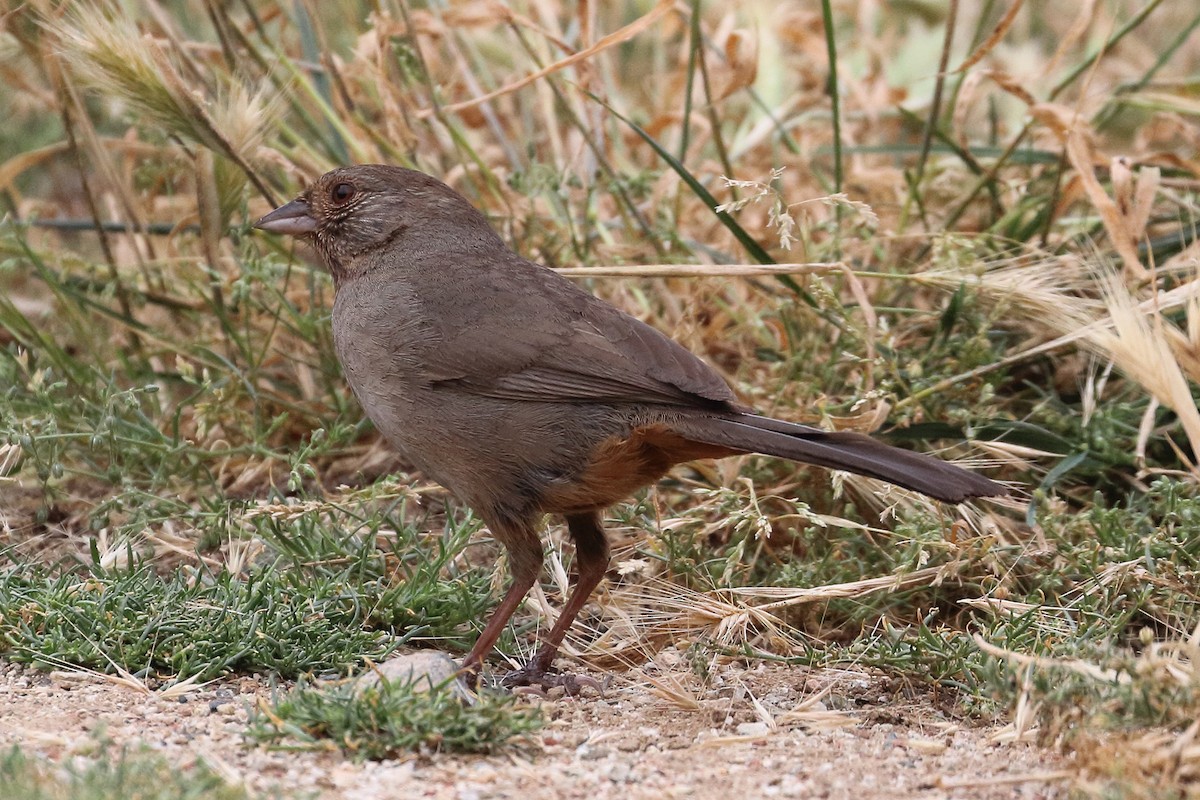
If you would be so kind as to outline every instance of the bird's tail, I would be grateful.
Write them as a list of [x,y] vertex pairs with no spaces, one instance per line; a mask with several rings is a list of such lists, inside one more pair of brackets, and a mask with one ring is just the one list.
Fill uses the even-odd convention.
[[750,414],[726,417],[698,417],[677,422],[672,426],[682,437],[695,442],[729,448],[740,452],[765,454],[876,478],[929,496],[947,503],[958,503],[970,498],[1008,495],[1008,488],[982,476],[930,456],[894,447],[858,433],[842,431],[833,432]]

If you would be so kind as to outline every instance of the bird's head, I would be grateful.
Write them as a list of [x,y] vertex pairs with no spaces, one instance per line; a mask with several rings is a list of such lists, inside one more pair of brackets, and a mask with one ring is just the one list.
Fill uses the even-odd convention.
[[493,247],[501,242],[484,217],[466,199],[440,181],[421,172],[387,165],[359,165],[335,169],[321,176],[298,197],[257,220],[254,227],[270,232],[291,235],[308,241],[316,249],[337,283],[368,270],[381,254],[396,254],[396,258],[441,253],[451,254],[484,246]]

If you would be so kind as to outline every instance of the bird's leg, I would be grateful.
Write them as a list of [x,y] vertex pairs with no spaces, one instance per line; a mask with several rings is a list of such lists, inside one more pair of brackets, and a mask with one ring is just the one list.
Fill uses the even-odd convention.
[[502,683],[508,687],[525,686],[540,686],[546,689],[561,685],[568,694],[577,694],[583,685],[591,685],[599,691],[601,687],[594,679],[565,675],[554,675],[550,673],[552,663],[567,631],[606,572],[609,562],[609,547],[599,512],[565,515],[569,531],[575,543],[577,574],[574,587],[556,622],[532,660],[524,667],[506,676]]
[[542,566],[543,554],[535,523],[531,521],[527,524],[488,523],[494,536],[505,545],[508,552],[512,582],[501,602],[492,613],[476,642],[464,660],[461,669],[468,684],[474,689],[485,657],[493,648],[507,623],[536,581]]

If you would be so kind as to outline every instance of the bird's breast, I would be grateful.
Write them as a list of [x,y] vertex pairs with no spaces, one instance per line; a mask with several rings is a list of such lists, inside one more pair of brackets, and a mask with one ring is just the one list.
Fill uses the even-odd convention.
[[378,283],[359,280],[350,282],[339,289],[333,308],[332,323],[335,350],[347,381],[369,417],[385,432],[402,422],[394,417],[404,414],[406,407],[427,380],[424,355],[428,350],[432,327],[423,316],[422,308],[415,295],[401,282]]

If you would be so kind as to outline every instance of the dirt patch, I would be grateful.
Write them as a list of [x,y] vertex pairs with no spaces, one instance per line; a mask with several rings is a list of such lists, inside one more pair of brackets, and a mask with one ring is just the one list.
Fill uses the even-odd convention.
[[407,760],[357,764],[336,752],[279,752],[248,743],[242,736],[250,707],[273,691],[267,683],[250,677],[216,683],[177,699],[143,693],[96,676],[40,672],[5,664],[0,675],[0,742],[57,760],[92,753],[98,732],[120,744],[145,743],[181,765],[200,758],[228,778],[263,793],[275,788],[327,798],[451,798],[458,800],[625,797],[729,800],[731,791],[750,797],[889,798],[1050,798],[1064,796],[1071,773],[1067,760],[1026,744],[998,744],[998,726],[975,727],[950,718],[927,693],[898,691],[885,679],[863,673],[763,665],[748,669],[730,663],[687,709],[661,696],[647,683],[617,678],[603,698],[529,700],[542,705],[549,721],[528,748],[495,756],[421,755]]

